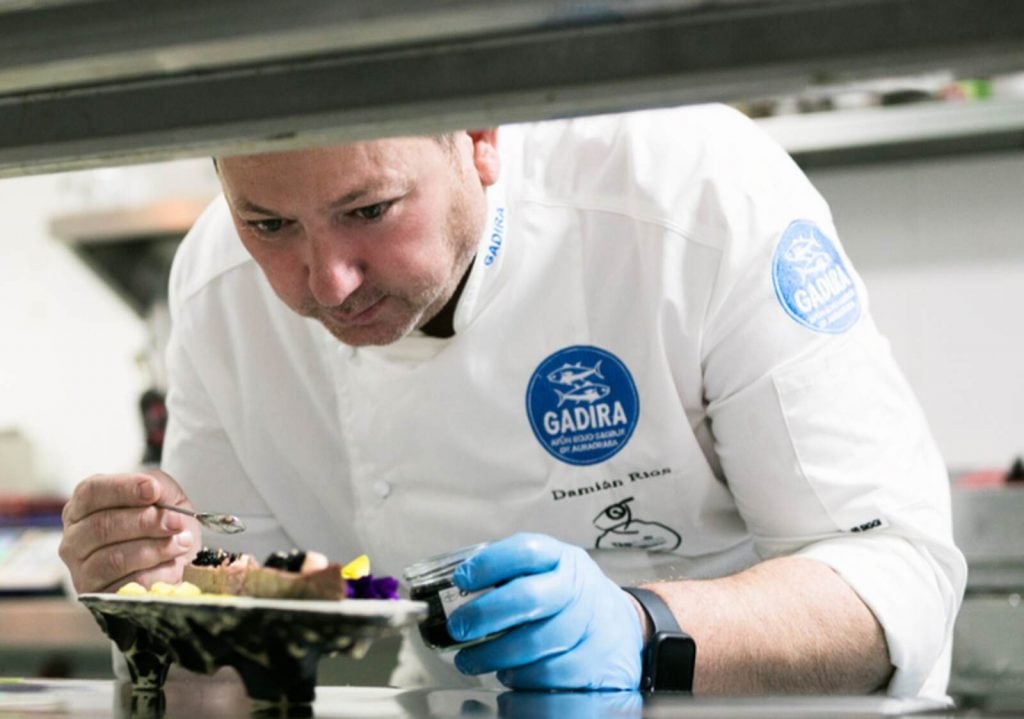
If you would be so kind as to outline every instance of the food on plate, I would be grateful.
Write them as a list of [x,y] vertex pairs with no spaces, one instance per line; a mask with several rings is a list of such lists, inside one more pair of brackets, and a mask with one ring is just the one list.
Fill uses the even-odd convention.
[[183,582],[176,584],[158,581],[153,584],[148,590],[137,582],[130,582],[117,590],[117,594],[124,596],[150,596],[173,597],[197,597],[202,595],[202,591],[196,586],[188,582]]
[[184,570],[183,580],[200,588],[201,592],[211,594],[243,595],[246,578],[250,569],[258,568],[259,564],[252,555],[228,553],[221,549],[212,550],[204,546],[191,564],[186,566]]
[[184,570],[182,582],[176,586],[158,581],[148,590],[136,583],[130,583],[118,590],[118,594],[133,596],[200,597],[219,596],[243,596],[274,599],[301,599],[334,600],[350,598],[363,599],[398,599],[398,581],[390,576],[374,577],[370,572],[370,562],[365,554],[344,565],[330,562],[323,554],[298,550],[272,553],[261,566],[252,554],[236,553],[204,547]]

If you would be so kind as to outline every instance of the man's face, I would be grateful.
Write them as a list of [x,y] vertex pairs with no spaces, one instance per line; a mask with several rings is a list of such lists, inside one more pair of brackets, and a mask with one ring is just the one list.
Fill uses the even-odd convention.
[[397,138],[342,146],[218,159],[219,176],[241,241],[263,271],[277,295],[296,313],[319,320],[339,340],[353,346],[390,344],[427,322],[447,303],[473,258],[487,209],[483,190],[497,178],[494,132],[456,134],[450,144],[431,138]]

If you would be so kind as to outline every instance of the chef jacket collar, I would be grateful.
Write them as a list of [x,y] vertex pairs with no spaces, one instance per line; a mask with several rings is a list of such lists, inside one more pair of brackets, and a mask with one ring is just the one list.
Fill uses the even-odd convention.
[[498,181],[487,190],[487,219],[478,244],[477,253],[456,308],[453,320],[453,326],[456,334],[463,332],[493,297],[499,285],[498,280],[506,263],[509,222],[504,178],[500,176]]

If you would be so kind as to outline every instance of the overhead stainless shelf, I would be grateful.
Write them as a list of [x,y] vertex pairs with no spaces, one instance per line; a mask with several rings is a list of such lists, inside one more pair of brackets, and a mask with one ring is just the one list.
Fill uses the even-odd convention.
[[796,92],[815,81],[844,81],[943,68],[976,75],[1024,67],[1024,3],[1014,0],[493,0],[216,0],[0,0],[0,176],[220,153],[281,149],[318,143],[691,102],[740,99]]
[[939,102],[771,117],[758,120],[758,124],[781,144],[804,167],[817,167],[856,163],[879,162],[976,152],[1024,149],[1024,99],[990,99],[970,102]]

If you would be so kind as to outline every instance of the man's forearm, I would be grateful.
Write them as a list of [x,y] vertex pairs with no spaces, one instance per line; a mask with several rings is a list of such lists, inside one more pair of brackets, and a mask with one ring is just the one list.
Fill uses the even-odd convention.
[[693,690],[695,694],[866,693],[885,687],[892,673],[884,634],[873,614],[844,580],[825,564],[812,559],[787,557],[766,561],[738,574],[715,580],[666,582],[644,585],[661,596],[673,611],[681,627],[696,640],[697,653]]

